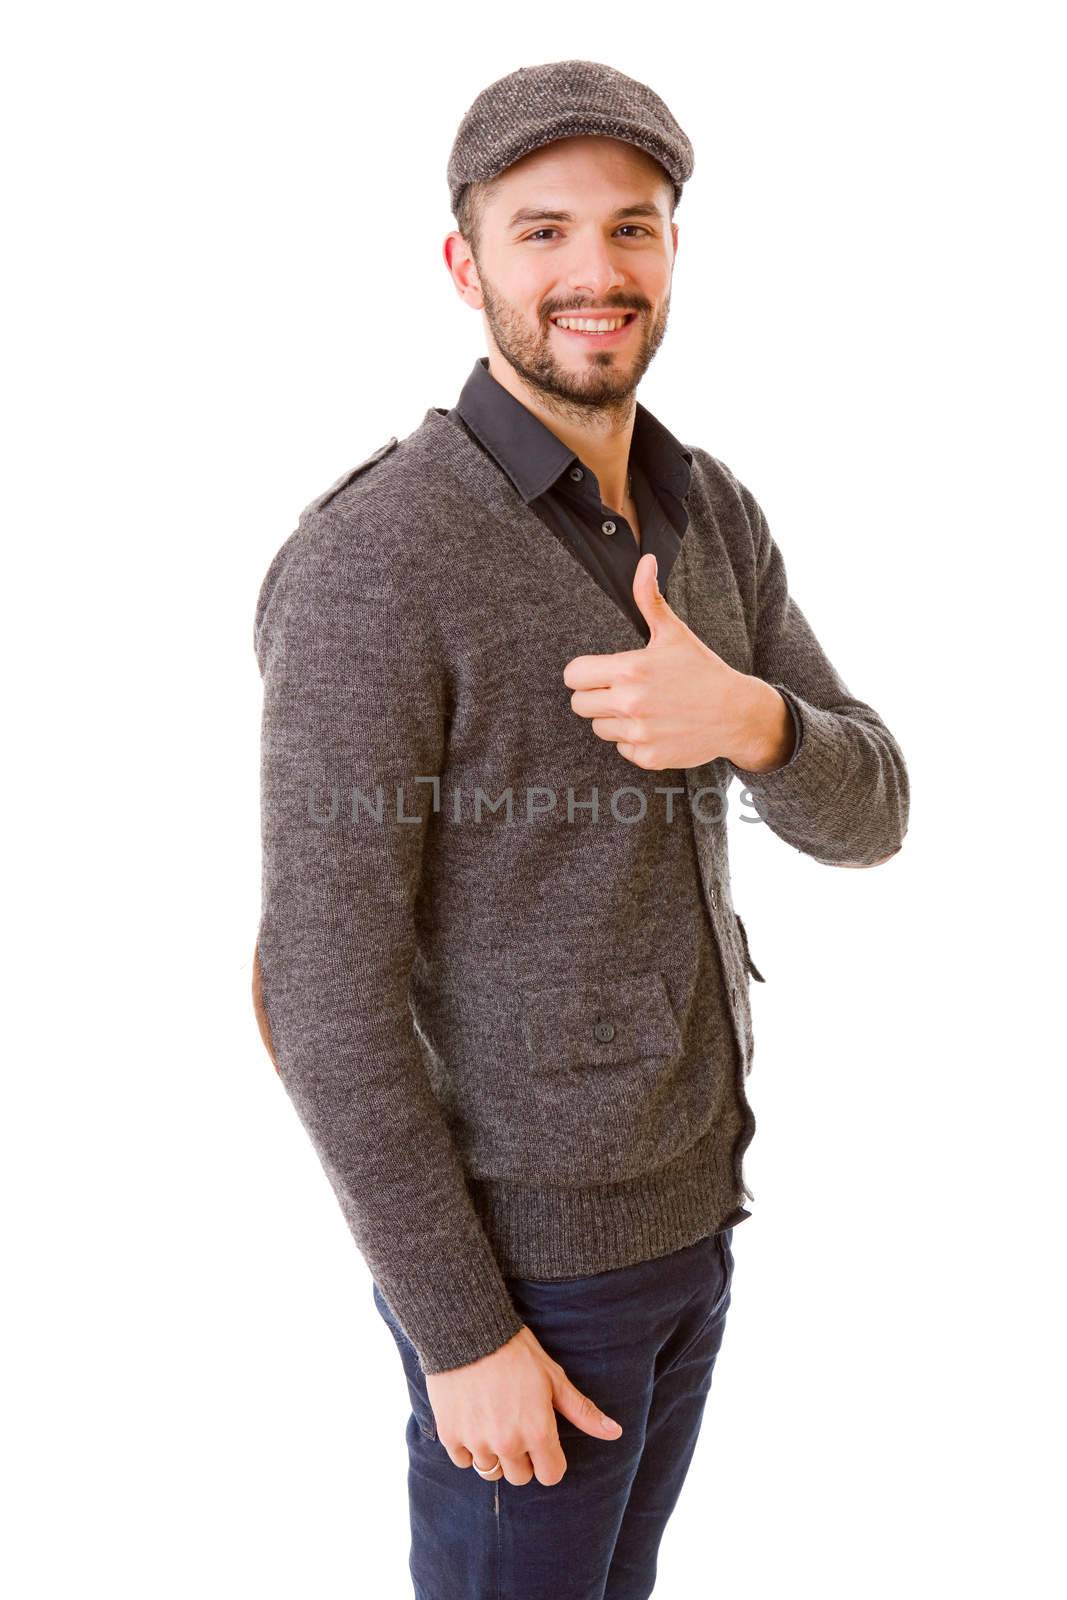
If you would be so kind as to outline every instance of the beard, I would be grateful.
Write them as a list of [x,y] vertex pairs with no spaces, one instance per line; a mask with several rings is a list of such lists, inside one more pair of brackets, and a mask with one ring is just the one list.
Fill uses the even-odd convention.
[[612,350],[581,352],[576,345],[576,358],[569,364],[556,355],[551,327],[547,315],[540,329],[532,332],[527,321],[510,303],[498,296],[479,269],[484,309],[494,340],[503,357],[546,410],[587,424],[590,412],[606,412],[624,421],[632,409],[635,392],[665,336],[670,298],[665,299],[655,319],[648,320],[649,306],[638,297],[629,297],[626,308],[637,313],[636,326],[626,345]]

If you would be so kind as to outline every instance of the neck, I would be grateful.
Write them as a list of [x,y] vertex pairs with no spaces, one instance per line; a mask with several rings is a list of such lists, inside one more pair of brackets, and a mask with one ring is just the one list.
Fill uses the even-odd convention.
[[488,364],[491,375],[542,422],[595,473],[604,504],[621,512],[630,495],[629,462],[636,408],[635,396],[631,393],[611,405],[593,408],[581,406],[529,386],[497,350],[489,349]]

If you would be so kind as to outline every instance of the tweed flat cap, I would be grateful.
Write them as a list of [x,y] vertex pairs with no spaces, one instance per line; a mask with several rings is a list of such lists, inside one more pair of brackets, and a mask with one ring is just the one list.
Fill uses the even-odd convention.
[[655,159],[674,183],[676,203],[695,165],[692,145],[662,99],[644,84],[604,64],[574,59],[521,68],[485,87],[467,111],[460,124],[448,161],[447,176],[454,215],[464,188],[471,182],[489,180],[531,151],[560,139],[582,135],[600,135],[631,143]]

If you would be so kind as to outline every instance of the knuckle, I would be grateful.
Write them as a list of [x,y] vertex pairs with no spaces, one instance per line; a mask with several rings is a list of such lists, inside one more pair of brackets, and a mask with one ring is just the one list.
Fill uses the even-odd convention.
[[527,1445],[537,1448],[542,1448],[554,1442],[558,1436],[556,1428],[550,1424],[546,1423],[531,1428],[527,1434]]

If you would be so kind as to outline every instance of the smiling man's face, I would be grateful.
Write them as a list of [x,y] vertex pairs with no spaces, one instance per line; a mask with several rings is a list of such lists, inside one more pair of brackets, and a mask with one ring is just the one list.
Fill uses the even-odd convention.
[[[674,189],[664,170],[640,149],[614,138],[581,136],[555,142],[522,158],[494,180],[484,207],[479,245],[468,287],[480,293],[490,339],[506,362],[547,402],[578,408],[616,408],[630,399],[665,336],[678,227],[670,218]],[[558,316],[579,318],[626,323],[613,331],[591,332],[559,327]]]

